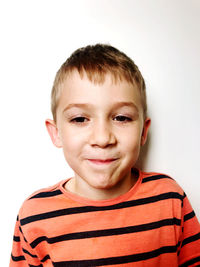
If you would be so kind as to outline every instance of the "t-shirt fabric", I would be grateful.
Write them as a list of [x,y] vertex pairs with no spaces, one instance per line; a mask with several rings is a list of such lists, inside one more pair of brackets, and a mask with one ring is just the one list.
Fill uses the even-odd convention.
[[74,194],[65,190],[64,186],[67,180],[62,181],[54,186],[38,191],[25,200],[19,212],[15,228],[12,253],[9,267],[40,267],[103,266],[168,267],[200,266],[200,225],[190,204],[187,197],[180,186],[170,177],[160,173],[148,173],[139,171],[139,177],[135,185],[126,193],[114,199],[95,201]]

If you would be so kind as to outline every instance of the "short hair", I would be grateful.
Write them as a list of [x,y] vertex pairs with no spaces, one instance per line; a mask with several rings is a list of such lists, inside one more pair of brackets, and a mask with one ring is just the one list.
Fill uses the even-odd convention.
[[58,71],[55,78],[52,90],[51,97],[51,109],[53,116],[54,121],[56,121],[56,112],[59,100],[63,86],[62,86],[67,77],[75,70],[77,70],[81,78],[86,73],[87,77],[91,82],[100,84],[104,82],[106,74],[111,74],[112,78],[116,81],[120,81],[125,80],[129,83],[137,85],[141,95],[141,100],[143,108],[144,118],[146,117],[147,108],[146,99],[146,88],[144,79],[139,69],[132,59],[125,54],[114,47],[106,44],[98,44],[94,45],[90,45],[76,50],[62,65]]

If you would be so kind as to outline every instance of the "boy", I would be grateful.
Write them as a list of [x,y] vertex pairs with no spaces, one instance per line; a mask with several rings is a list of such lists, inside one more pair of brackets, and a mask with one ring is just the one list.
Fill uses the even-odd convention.
[[70,266],[171,266],[200,266],[200,229],[199,224],[185,194],[172,178],[162,174],[142,172],[134,167],[139,155],[140,147],[145,144],[150,123],[146,110],[145,82],[139,70],[132,60],[123,53],[108,45],[97,44],[77,50],[71,56],[61,67],[56,76],[52,92],[52,106],[53,120],[46,120],[46,126],[54,145],[63,149],[66,160],[74,171],[74,177],[63,181],[52,187],[38,191],[27,199],[20,210],[16,225],[10,267],[41,266],[53,266],[57,267]]

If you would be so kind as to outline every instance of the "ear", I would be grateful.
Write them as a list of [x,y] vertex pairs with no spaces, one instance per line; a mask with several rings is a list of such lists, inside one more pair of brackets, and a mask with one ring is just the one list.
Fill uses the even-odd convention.
[[151,123],[151,119],[150,118],[146,118],[144,122],[142,135],[141,138],[141,146],[143,146],[146,142],[149,128]]
[[53,143],[56,147],[60,148],[62,147],[62,143],[59,135],[58,129],[55,122],[53,120],[47,119],[45,122],[47,130]]

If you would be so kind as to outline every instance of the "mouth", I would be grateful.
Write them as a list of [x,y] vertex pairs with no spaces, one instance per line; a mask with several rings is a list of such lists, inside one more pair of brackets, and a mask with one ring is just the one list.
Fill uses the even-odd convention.
[[88,161],[94,164],[99,165],[108,165],[113,162],[117,160],[116,158],[110,158],[108,159],[88,159]]

